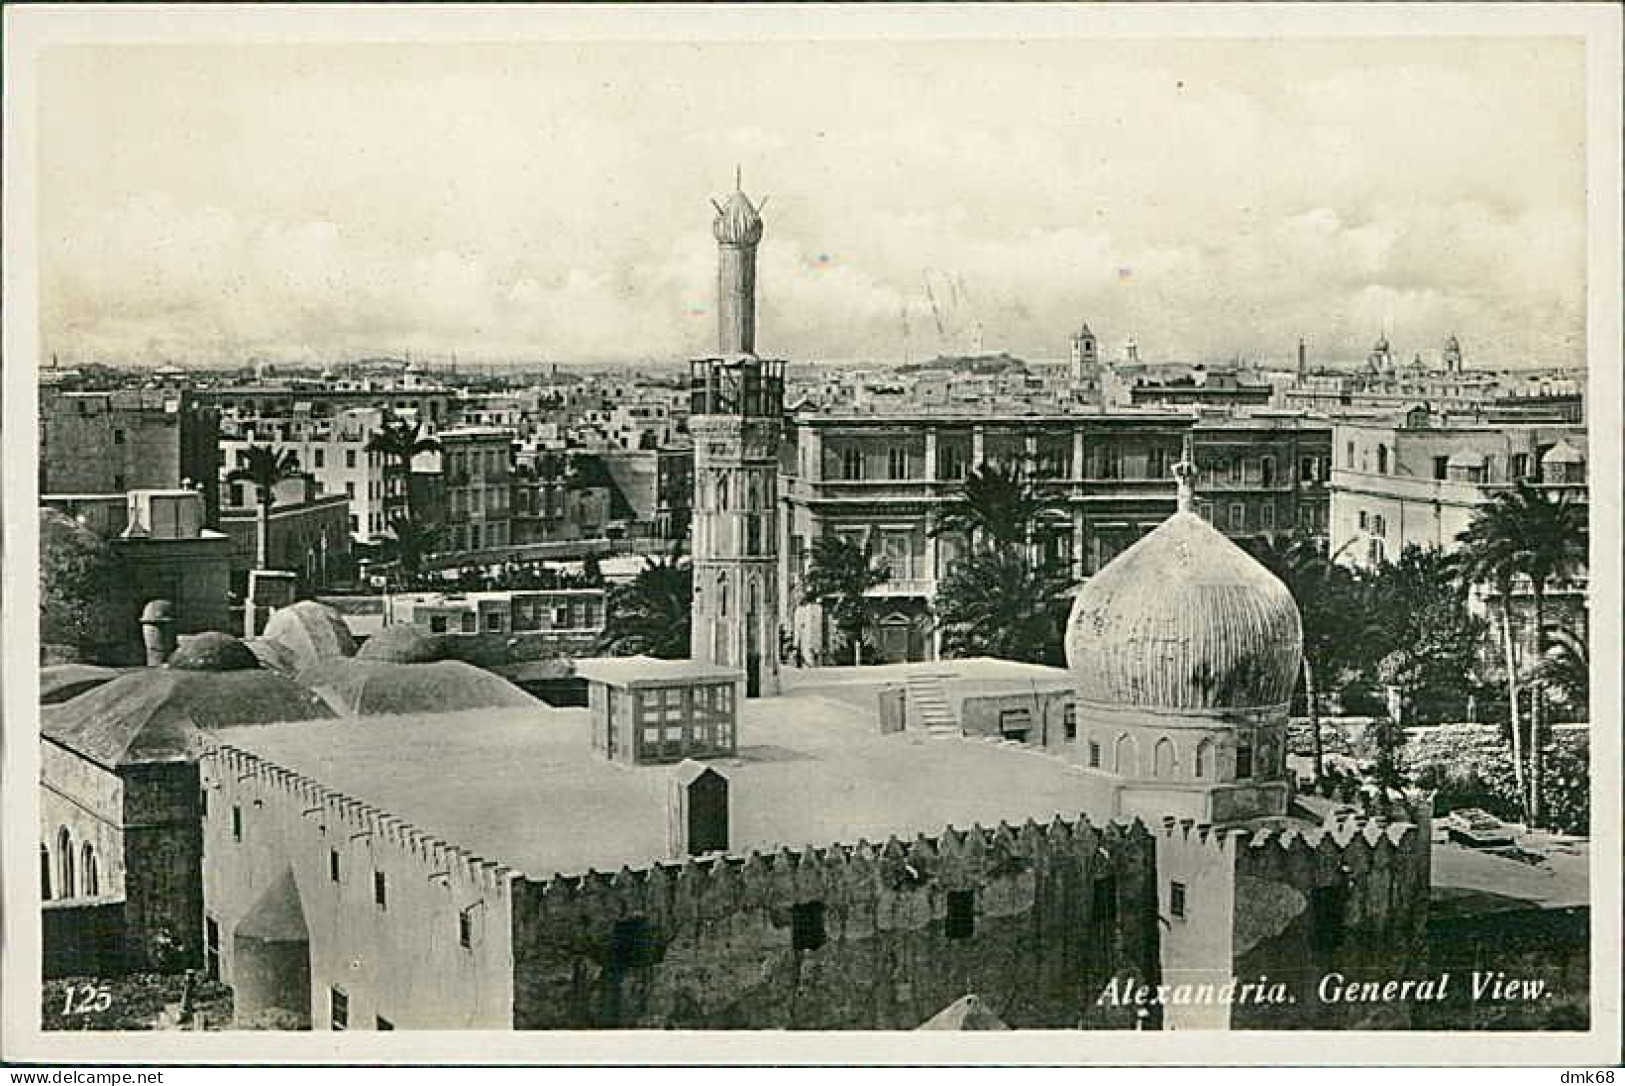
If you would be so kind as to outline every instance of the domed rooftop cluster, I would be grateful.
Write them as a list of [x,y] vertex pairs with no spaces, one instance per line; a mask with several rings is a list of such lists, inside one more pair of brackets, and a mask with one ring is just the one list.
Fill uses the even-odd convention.
[[220,672],[259,669],[259,659],[241,639],[222,632],[210,631],[180,638],[178,647],[169,660],[168,666],[176,670]]
[[354,639],[342,616],[333,608],[313,600],[305,600],[277,610],[269,617],[261,636],[262,640],[277,643],[286,649],[295,670],[310,666],[325,658],[353,656],[357,650]]
[[1302,634],[1300,614],[1288,588],[1262,565],[1194,512],[1187,482],[1182,477],[1180,510],[1108,564],[1080,590],[1074,601],[1066,635],[1067,658],[1081,701],[1105,707],[1181,712],[1277,708],[1289,703],[1301,662]]
[[385,627],[366,641],[356,655],[361,659],[407,664],[436,662],[450,658],[451,652],[448,639],[412,624],[398,624]]
[[717,213],[713,221],[713,232],[719,244],[735,246],[754,246],[760,241],[763,233],[763,223],[758,210],[736,184],[736,189],[723,204],[716,205]]

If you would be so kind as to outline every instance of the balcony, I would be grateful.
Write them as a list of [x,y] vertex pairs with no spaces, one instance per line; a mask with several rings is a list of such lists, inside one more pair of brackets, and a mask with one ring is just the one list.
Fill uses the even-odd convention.
[[921,577],[895,577],[868,590],[865,595],[870,598],[903,598],[908,597],[929,599],[935,596],[937,583],[935,578]]

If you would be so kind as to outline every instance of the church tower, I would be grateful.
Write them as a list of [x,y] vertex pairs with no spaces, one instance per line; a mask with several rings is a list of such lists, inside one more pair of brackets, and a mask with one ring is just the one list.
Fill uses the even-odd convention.
[[783,420],[783,362],[759,360],[754,353],[755,251],[764,230],[760,214],[736,183],[736,191],[717,208],[712,230],[719,246],[718,301],[718,357],[690,362],[690,431],[696,448],[692,529],[693,577],[691,656],[697,661],[744,670],[747,697],[779,694],[779,588],[777,486]]

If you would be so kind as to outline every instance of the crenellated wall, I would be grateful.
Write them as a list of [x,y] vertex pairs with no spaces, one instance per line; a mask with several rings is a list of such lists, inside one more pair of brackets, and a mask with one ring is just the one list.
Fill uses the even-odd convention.
[[[1328,983],[1427,977],[1424,940],[1430,882],[1430,818],[1425,799],[1413,797],[1396,807],[1414,821],[1397,821],[1360,814],[1319,829],[1214,827],[1167,819],[1158,840],[1159,908],[1165,920],[1163,970],[1168,982],[1267,982],[1284,986],[1287,1001],[1243,1000],[1226,1005],[1199,1002],[1169,1008],[1166,1019],[1169,1028],[1405,1028],[1410,1010],[1404,1000],[1358,1005],[1323,999]],[[1174,882],[1184,883],[1184,918],[1174,916],[1170,899]]]
[[[279,923],[282,947],[296,944],[300,923],[308,943],[309,1016],[314,1029],[330,1028],[331,990],[341,989],[348,1001],[348,1029],[373,1029],[381,1016],[396,1028],[512,1028],[513,957],[510,942],[510,885],[517,874],[502,864],[475,855],[371,805],[237,748],[208,740],[201,765],[209,807],[204,823],[204,908],[220,927],[220,977],[231,984],[243,947],[235,937],[240,923],[259,933]],[[375,901],[375,872],[385,876],[385,904]],[[233,835],[232,807],[242,812],[241,841]],[[331,851],[338,852],[338,880],[333,879]],[[459,918],[468,916],[467,945]],[[274,987],[255,977],[259,988]]]
[[[1011,1026],[1032,1028],[1133,1027],[1133,1009],[1098,1007],[1096,997],[1115,974],[1155,982],[1157,966],[1153,840],[1142,824],[1095,826],[1083,820],[946,831],[940,837],[761,854],[518,884],[514,907],[515,1024],[522,1028],[706,1028],[911,1029],[971,991]],[[821,917],[822,932],[799,931],[814,913]]]

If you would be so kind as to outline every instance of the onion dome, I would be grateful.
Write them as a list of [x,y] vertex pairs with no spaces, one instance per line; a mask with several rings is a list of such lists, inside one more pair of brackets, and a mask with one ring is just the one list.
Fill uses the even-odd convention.
[[725,203],[716,206],[717,212],[713,222],[714,235],[719,244],[731,246],[755,246],[761,239],[763,232],[763,223],[757,209],[741,189],[736,187],[735,192],[728,197]]
[[1301,662],[1302,628],[1298,609],[1286,584],[1194,512],[1189,480],[1195,469],[1186,461],[1175,467],[1181,481],[1180,509],[1091,578],[1075,596],[1066,634],[1066,655],[1081,701],[1107,707],[1172,712],[1281,708],[1290,701]]
[[178,647],[169,660],[168,667],[178,670],[222,672],[259,669],[260,665],[257,656],[238,638],[216,630],[195,635],[180,637]]
[[1585,463],[1585,455],[1565,438],[1562,438],[1541,457],[1541,466],[1566,465],[1577,465]]

